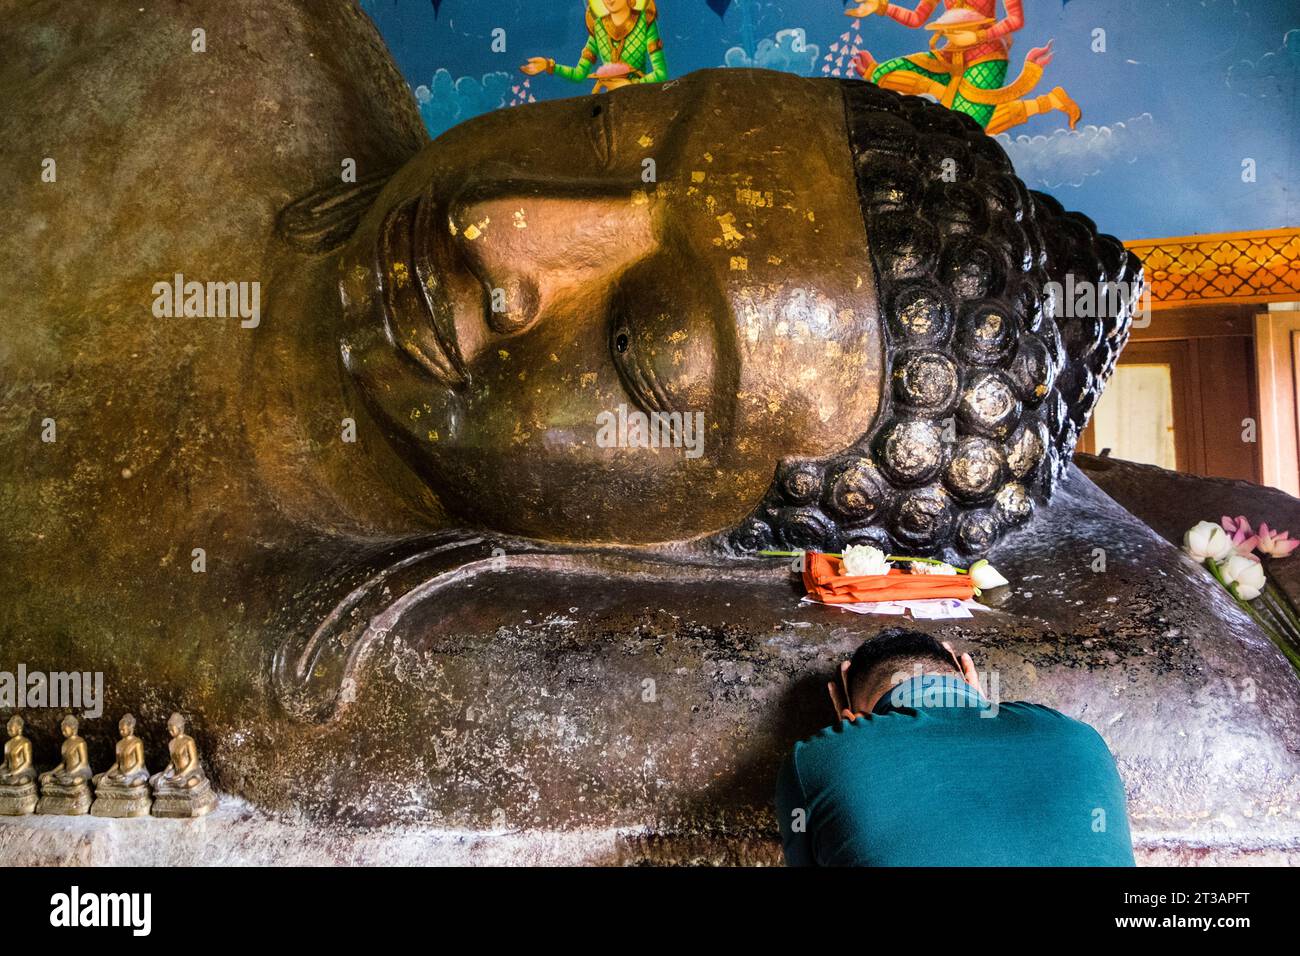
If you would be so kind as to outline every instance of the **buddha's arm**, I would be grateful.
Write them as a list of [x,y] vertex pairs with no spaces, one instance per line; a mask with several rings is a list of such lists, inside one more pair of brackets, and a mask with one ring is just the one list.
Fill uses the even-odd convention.
[[588,42],[584,47],[577,65],[573,67],[557,64],[551,61],[551,70],[554,74],[572,82],[581,82],[591,73],[598,58],[594,36],[589,36]]
[[651,69],[637,81],[642,83],[661,82],[665,81],[668,77],[666,62],[658,22],[654,21],[649,25],[647,51]]
[[88,768],[88,749],[84,740],[80,740],[74,747],[72,753],[73,762],[68,767],[68,771],[73,772]]

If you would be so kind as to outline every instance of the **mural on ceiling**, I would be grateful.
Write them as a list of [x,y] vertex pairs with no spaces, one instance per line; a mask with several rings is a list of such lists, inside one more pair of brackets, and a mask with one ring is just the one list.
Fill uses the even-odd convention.
[[359,0],[391,48],[433,136],[484,111],[641,82],[654,82],[708,67],[760,67],[805,75],[847,78],[931,96],[973,116],[1005,147],[1023,179],[1073,208],[1087,208],[1103,229],[1127,240],[1300,226],[1300,5],[1291,0],[908,0],[895,3],[846,0]]
[[597,93],[636,83],[661,82],[667,78],[667,68],[654,0],[588,0],[585,16],[587,40],[575,66],[566,66],[549,57],[533,56],[519,69],[529,77],[544,73],[552,74],[574,83],[580,83],[592,76],[595,82],[590,92]]
[[930,30],[929,51],[898,56],[879,64],[868,51],[859,51],[854,58],[855,69],[864,78],[880,86],[906,94],[929,96],[948,108],[970,115],[991,135],[1024,123],[1032,116],[1054,109],[1065,114],[1072,130],[1082,116],[1077,103],[1060,87],[1038,97],[1025,97],[1039,84],[1046,66],[1052,61],[1052,41],[1029,51],[1018,78],[1006,85],[1013,35],[1025,26],[1024,0],[1001,0],[1003,15],[998,17],[998,0],[948,0],[943,15],[927,23],[939,0],[921,0],[914,10],[882,0],[863,0],[846,12],[855,17],[885,16],[909,28]]

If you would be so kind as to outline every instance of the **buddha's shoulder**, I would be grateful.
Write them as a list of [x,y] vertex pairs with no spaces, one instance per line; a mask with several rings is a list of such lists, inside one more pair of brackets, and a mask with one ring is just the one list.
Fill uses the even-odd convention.
[[0,231],[0,258],[18,262],[36,252],[47,262],[35,287],[25,288],[27,272],[0,275],[0,301],[41,300],[43,309],[62,295],[74,304],[63,321],[80,323],[87,295],[121,298],[115,282],[137,283],[164,270],[158,263],[175,261],[230,277],[261,274],[268,240],[285,205],[339,180],[346,161],[353,160],[358,180],[382,176],[401,165],[428,141],[414,99],[368,19],[345,0],[193,0],[185,4],[87,3],[21,4],[0,19],[0,137],[15,168],[33,171],[15,180],[6,197],[7,213],[18,228]]
[[[138,154],[148,153],[156,170],[155,185],[174,172],[213,178],[229,165],[240,179],[275,173],[281,179],[305,168],[304,185],[318,185],[326,172],[337,178],[340,158],[352,156],[363,169],[366,160],[414,153],[426,139],[412,95],[370,21],[353,4],[337,0],[259,0],[255,3],[224,0],[193,0],[185,4],[0,4],[0,49],[0,97],[13,106],[0,121],[7,148],[20,152],[57,142],[69,161],[116,155],[120,172],[129,172]],[[292,190],[300,184],[276,183]]]

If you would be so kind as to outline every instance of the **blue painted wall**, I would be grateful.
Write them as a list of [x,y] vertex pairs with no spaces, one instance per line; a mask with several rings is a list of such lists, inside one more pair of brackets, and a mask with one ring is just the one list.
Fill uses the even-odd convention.
[[[1096,219],[1103,230],[1131,239],[1300,225],[1300,1],[1284,0],[1025,0],[1026,27],[1016,35],[1010,74],[1014,77],[1026,52],[1054,38],[1055,57],[1035,94],[1062,85],[1082,107],[1083,119],[1071,132],[1058,112],[1040,116],[1000,137],[1024,179]],[[464,119],[528,96],[547,99],[586,93],[588,88],[542,74],[525,87],[517,66],[532,54],[574,64],[585,40],[584,0],[440,0],[436,15],[432,0],[362,0],[414,91],[431,132],[436,134]],[[657,0],[670,74],[726,65],[759,65],[813,75],[849,67],[835,46],[847,37],[880,59],[924,49],[929,35],[878,16],[863,21],[856,32],[838,0],[734,0],[720,18],[705,0]],[[505,53],[492,52],[493,29],[505,29]],[[1095,52],[1099,30],[1104,31],[1104,52]]]

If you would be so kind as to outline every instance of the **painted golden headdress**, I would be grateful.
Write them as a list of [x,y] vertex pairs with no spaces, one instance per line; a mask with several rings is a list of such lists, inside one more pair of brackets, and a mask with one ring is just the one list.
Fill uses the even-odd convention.
[[[609,15],[609,11],[603,0],[588,0],[588,5],[592,14],[597,17],[603,17]],[[648,0],[632,0],[631,5],[634,10],[641,11],[647,7]]]

